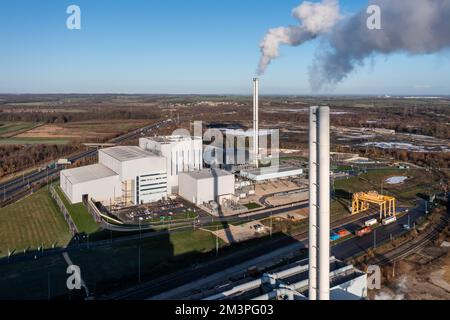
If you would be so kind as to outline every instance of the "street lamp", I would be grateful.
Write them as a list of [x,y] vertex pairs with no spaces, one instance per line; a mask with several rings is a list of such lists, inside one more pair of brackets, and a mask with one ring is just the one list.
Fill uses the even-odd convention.
[[216,226],[216,258],[218,255],[218,226]]
[[374,230],[374,249],[376,249],[376,230]]

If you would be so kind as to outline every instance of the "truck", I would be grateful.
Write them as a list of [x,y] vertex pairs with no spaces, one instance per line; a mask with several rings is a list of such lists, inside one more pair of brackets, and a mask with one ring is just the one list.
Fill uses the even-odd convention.
[[366,226],[361,229],[356,231],[355,234],[356,236],[361,237],[367,234],[369,234],[373,231],[372,230],[369,226]]
[[393,223],[397,221],[397,218],[394,216],[390,216],[392,217],[385,218],[382,222],[383,225],[387,225]]
[[344,238],[348,236],[349,234],[350,236],[350,232],[345,229],[342,229],[337,232],[337,234],[342,238]]
[[378,223],[378,220],[374,218],[366,221],[365,221],[364,225],[368,227],[375,225]]

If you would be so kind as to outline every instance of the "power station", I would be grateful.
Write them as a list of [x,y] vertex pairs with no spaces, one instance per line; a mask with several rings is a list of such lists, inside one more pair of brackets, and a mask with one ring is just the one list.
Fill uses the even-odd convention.
[[[238,214],[243,206],[241,202],[248,195],[255,194],[257,185],[287,179],[298,179],[303,173],[301,166],[280,165],[278,156],[267,156],[262,132],[272,133],[277,130],[259,130],[259,78],[253,78],[253,115],[252,130],[248,132],[233,130],[232,135],[248,140],[248,152],[251,156],[238,171],[225,170],[219,166],[204,167],[204,147],[202,137],[183,135],[140,137],[138,146],[118,146],[99,150],[99,164],[61,171],[61,189],[71,203],[77,203],[87,198],[100,202],[111,209],[116,203],[125,207],[135,207],[175,197],[179,197],[214,215],[218,215],[218,209],[231,215]],[[330,256],[330,108],[326,106],[312,106],[309,111],[309,181],[303,179],[305,194],[309,196],[309,219],[309,257],[272,269],[268,267],[262,277],[250,281],[246,278],[225,285],[214,284],[212,290],[206,290],[200,294],[176,296],[167,295],[166,298],[225,299],[281,299],[304,300],[355,299],[365,298],[367,294],[366,274]],[[361,194],[356,210],[367,209],[369,200]],[[245,148],[247,144],[243,143],[238,149]]]

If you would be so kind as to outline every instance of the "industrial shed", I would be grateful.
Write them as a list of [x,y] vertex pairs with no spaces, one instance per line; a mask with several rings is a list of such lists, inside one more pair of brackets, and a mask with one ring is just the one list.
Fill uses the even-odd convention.
[[96,164],[72,169],[60,171],[60,185],[62,190],[72,204],[82,202],[84,194],[92,198],[99,201],[106,201],[115,197],[121,196],[121,184],[119,176],[117,173],[105,166],[100,164]]
[[285,178],[298,176],[303,174],[303,170],[304,169],[290,166],[278,166],[274,167],[269,167],[254,169],[245,170],[241,170],[240,175],[243,177],[256,182]]
[[216,201],[219,196],[234,194],[235,186],[235,179],[234,175],[226,171],[217,169],[204,169],[204,170],[181,173],[179,175],[179,195],[189,201],[198,205],[210,201]]
[[168,196],[167,181],[166,162],[165,158],[156,154],[142,149],[136,146],[118,146],[99,150],[99,163],[108,167],[118,174],[120,178],[122,189],[122,199],[125,204],[140,204],[154,202],[162,199]]
[[87,194],[96,200],[101,202],[110,201],[113,203],[120,202],[128,205],[154,202],[162,199],[168,196],[167,189],[166,159],[151,152],[147,151],[135,146],[119,146],[99,150],[99,164],[61,171],[60,175],[61,179],[61,187],[64,192],[72,203],[78,203],[82,201],[82,197]]

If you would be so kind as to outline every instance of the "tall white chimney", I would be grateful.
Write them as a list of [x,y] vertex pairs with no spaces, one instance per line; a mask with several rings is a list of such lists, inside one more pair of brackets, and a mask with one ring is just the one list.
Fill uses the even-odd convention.
[[317,111],[318,107],[314,106],[310,108],[309,119],[309,194],[309,284],[308,295],[310,300],[317,300],[317,223]]
[[253,82],[253,152],[255,159],[255,164],[257,168],[259,165],[258,158],[259,160],[259,79],[254,77]]
[[318,278],[319,300],[329,300],[330,296],[330,208],[330,110],[328,106],[319,107],[318,118],[318,133],[318,180],[319,184],[318,193],[318,218],[319,240],[319,269]]
[[326,106],[321,107],[311,107],[310,112],[310,118],[309,145],[310,149],[309,156],[309,186],[310,190],[309,221],[309,299],[330,300],[330,192],[330,109]]

